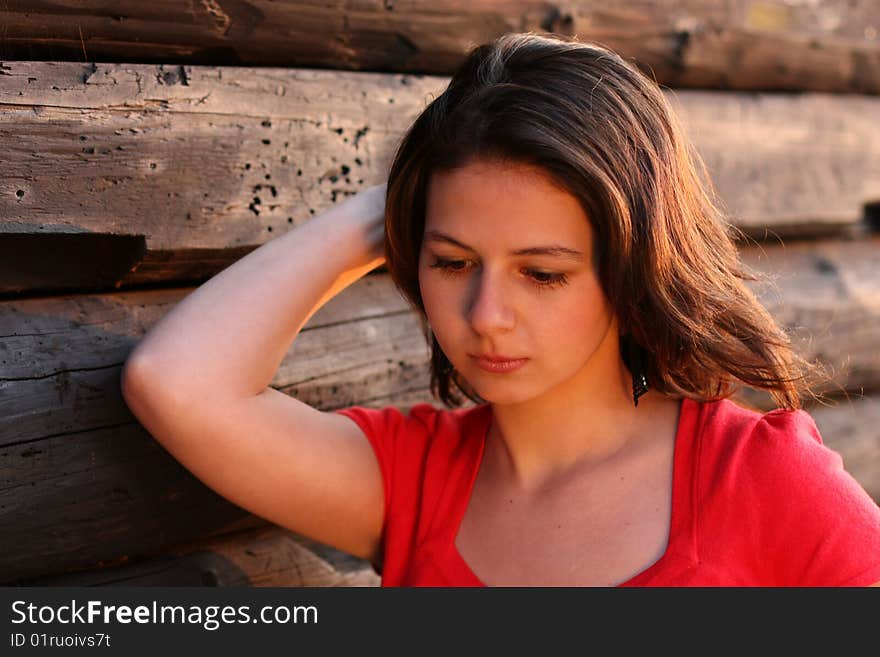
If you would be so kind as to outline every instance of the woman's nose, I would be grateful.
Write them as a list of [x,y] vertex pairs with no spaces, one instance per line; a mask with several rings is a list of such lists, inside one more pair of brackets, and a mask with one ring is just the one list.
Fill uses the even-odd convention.
[[483,334],[489,334],[499,331],[507,331],[513,328],[515,324],[515,313],[510,301],[510,292],[503,283],[501,273],[492,273],[482,267],[474,278],[468,301],[467,315],[470,323],[476,332]]

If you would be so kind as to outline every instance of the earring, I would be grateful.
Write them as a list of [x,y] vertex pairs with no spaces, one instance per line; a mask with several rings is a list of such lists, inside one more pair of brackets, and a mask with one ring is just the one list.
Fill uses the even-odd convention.
[[632,377],[632,390],[634,407],[638,407],[638,398],[643,395],[648,391],[648,387],[645,372],[645,350],[629,335],[626,340],[627,354],[627,364],[630,370]]

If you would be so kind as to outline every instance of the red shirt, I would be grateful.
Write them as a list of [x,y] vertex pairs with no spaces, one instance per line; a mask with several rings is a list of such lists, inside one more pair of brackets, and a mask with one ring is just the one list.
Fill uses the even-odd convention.
[[[880,508],[843,468],[841,456],[823,445],[816,425],[806,412],[777,410],[762,414],[739,407],[729,400],[707,403],[682,400],[674,451],[671,527],[666,551],[655,563],[619,586],[861,586],[880,581]],[[417,403],[406,417],[398,408],[369,409],[357,406],[336,411],[356,421],[372,445],[381,469],[385,490],[382,586],[484,586],[457,551],[454,543],[482,458],[492,414],[490,404],[463,409],[445,410]]]

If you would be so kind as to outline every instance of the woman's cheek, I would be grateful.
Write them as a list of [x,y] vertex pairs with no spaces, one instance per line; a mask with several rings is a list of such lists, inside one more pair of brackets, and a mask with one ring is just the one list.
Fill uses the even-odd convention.
[[429,274],[420,279],[420,291],[427,318],[435,333],[441,332],[444,324],[449,323],[449,314],[455,306],[453,298],[454,290],[444,288],[443,281],[437,281]]

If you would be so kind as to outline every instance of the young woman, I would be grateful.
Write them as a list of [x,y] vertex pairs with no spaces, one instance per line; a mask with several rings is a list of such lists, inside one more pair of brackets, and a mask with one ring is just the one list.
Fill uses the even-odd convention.
[[[404,137],[385,184],[367,190],[248,255],[194,291],[147,334],[126,363],[122,390],[138,420],[183,464],[221,495],[270,521],[373,562],[386,585],[493,586],[518,585],[867,585],[880,580],[880,509],[843,469],[840,456],[823,446],[816,425],[798,405],[812,371],[750,292],[727,225],[701,185],[689,147],[658,87],[620,57],[598,46],[558,37],[515,33],[473,50],[443,93],[425,109]],[[321,304],[386,259],[392,279],[421,315],[432,350],[431,387],[448,409],[417,403],[407,416],[394,407],[321,412],[269,387],[273,374],[302,326]],[[741,383],[770,391],[782,408],[762,415],[727,399]]]

